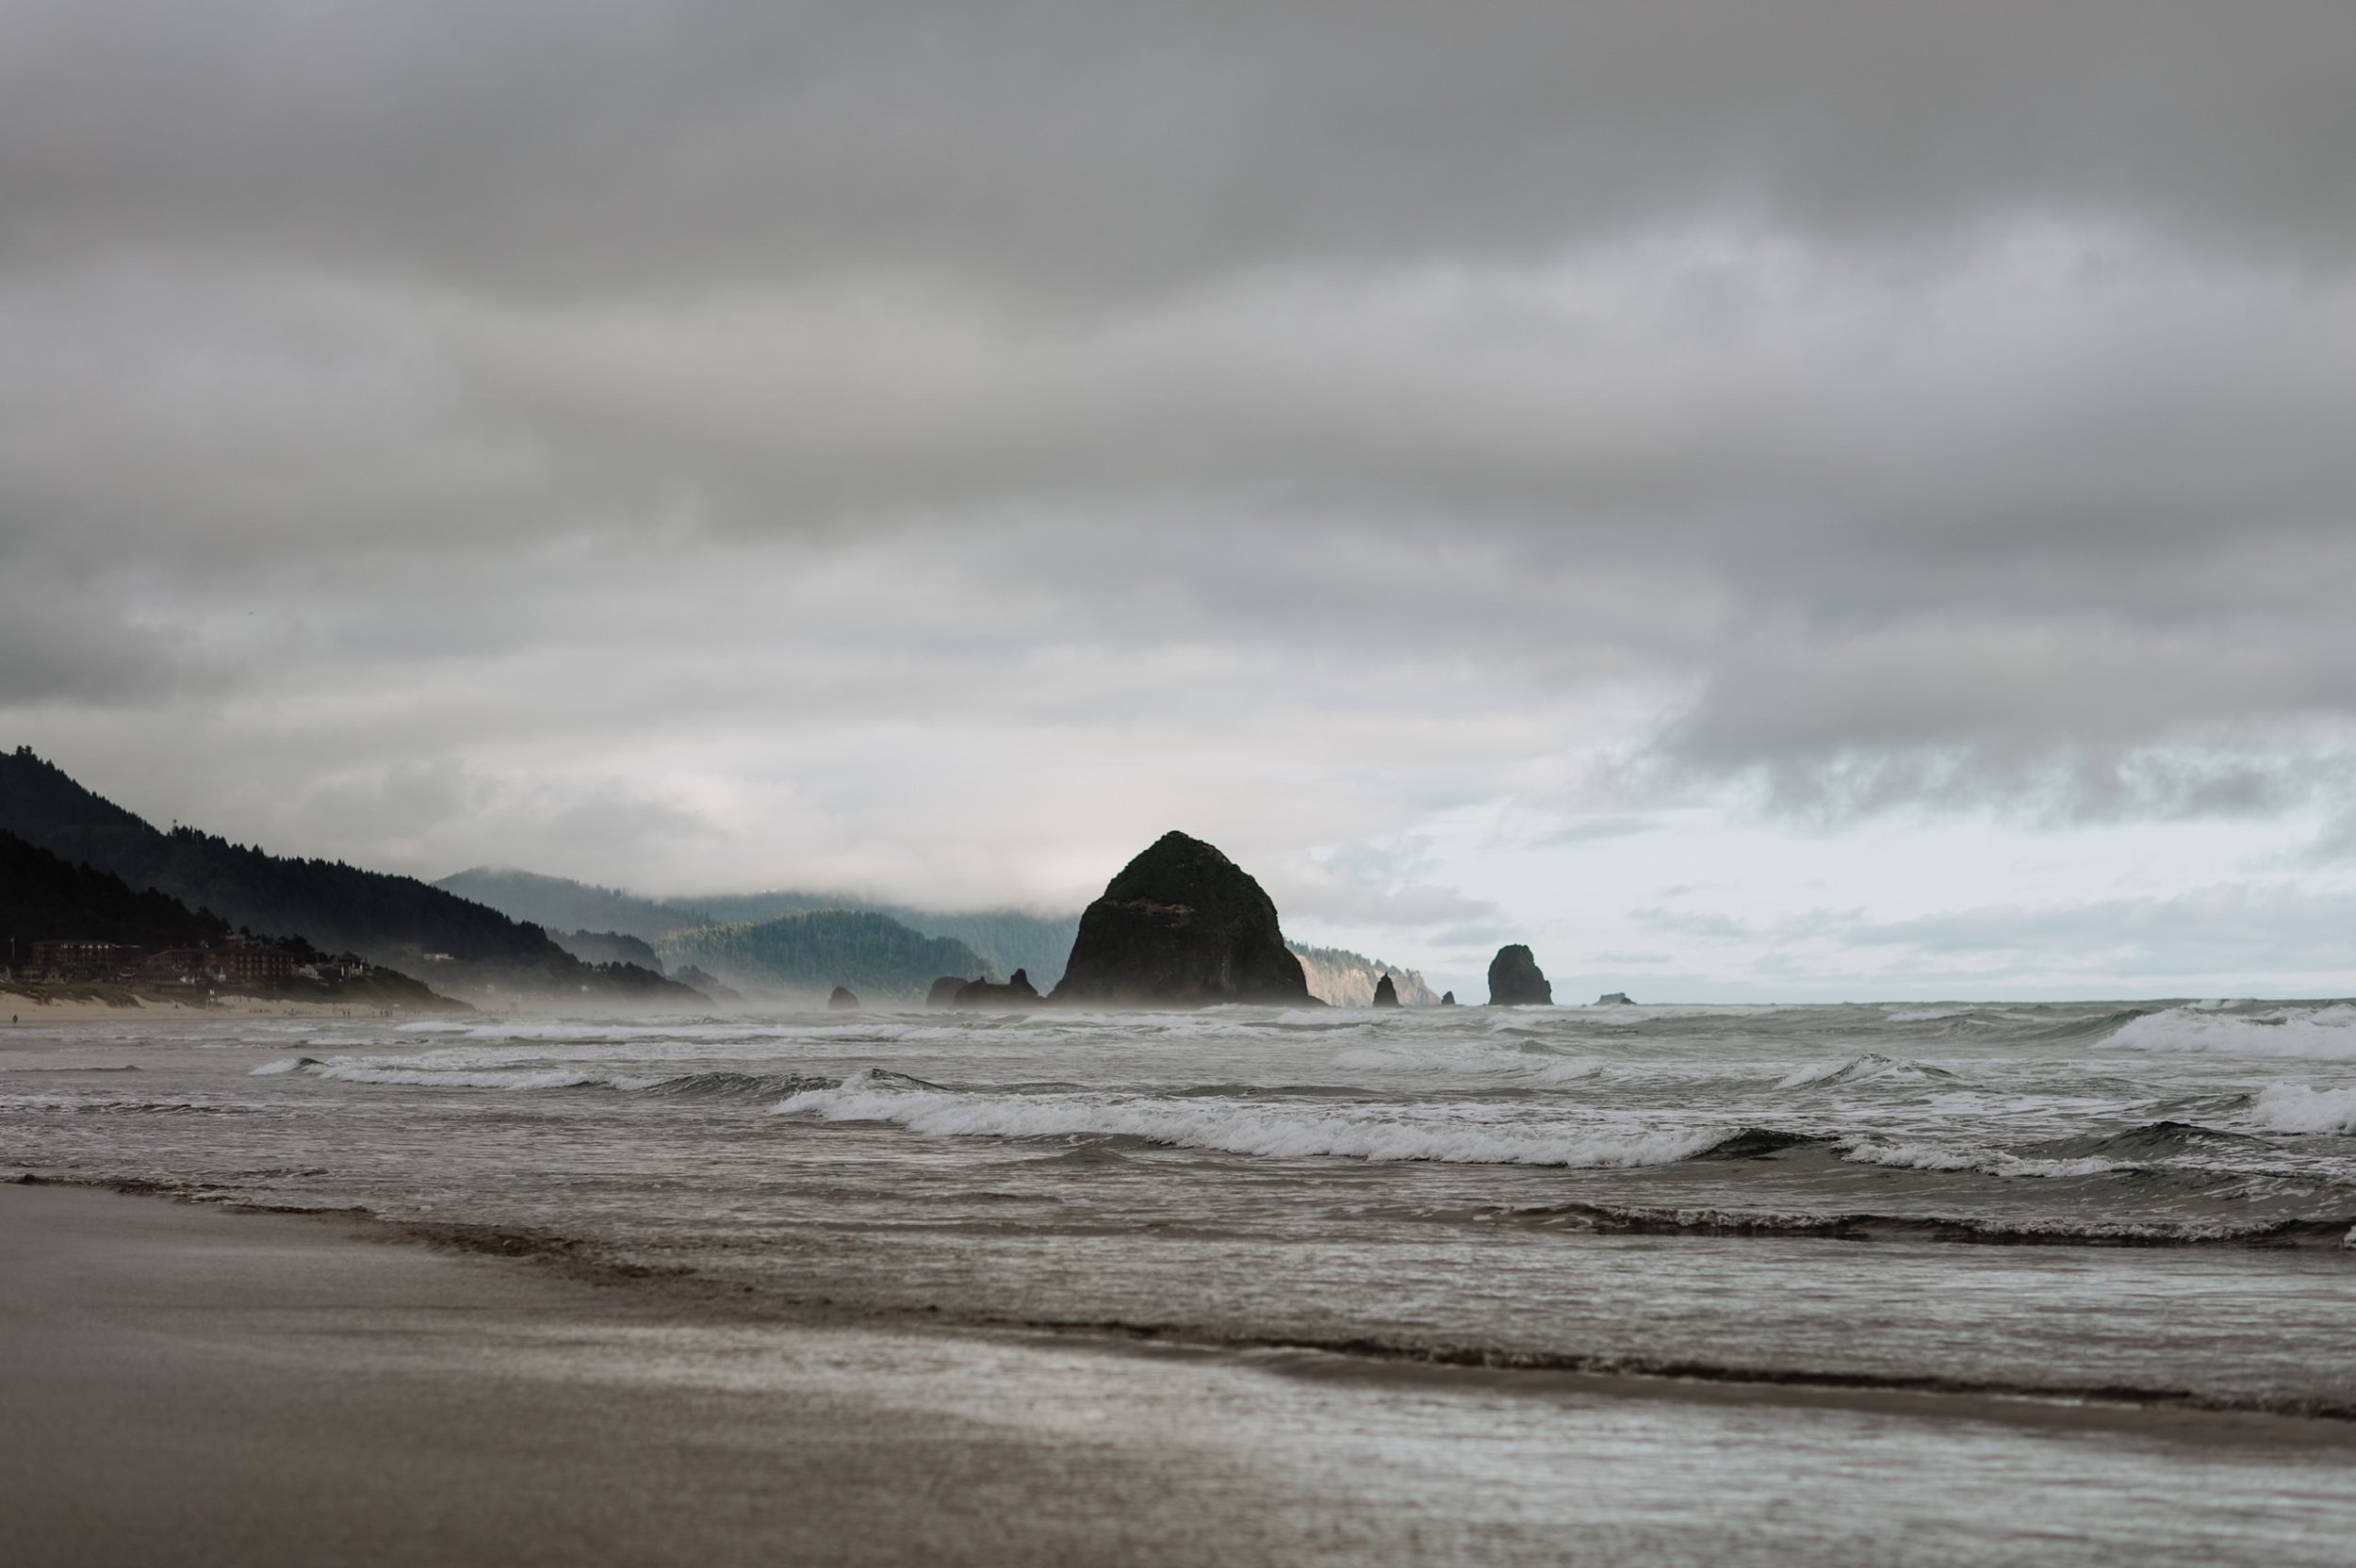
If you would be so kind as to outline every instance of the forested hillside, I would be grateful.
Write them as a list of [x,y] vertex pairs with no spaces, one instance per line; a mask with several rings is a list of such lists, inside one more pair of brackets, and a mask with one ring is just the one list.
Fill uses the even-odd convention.
[[655,945],[667,963],[692,964],[745,991],[785,997],[824,997],[833,986],[846,986],[869,1003],[921,1001],[933,980],[944,976],[981,977],[987,966],[971,949],[954,939],[926,937],[875,911],[820,910],[782,916],[773,920],[708,926],[672,936]]
[[165,832],[79,784],[54,765],[21,748],[0,759],[0,828],[60,856],[111,873],[134,889],[153,889],[257,933],[301,937],[323,951],[348,950],[428,978],[436,988],[477,996],[526,995],[695,1004],[695,993],[648,974],[584,965],[534,926],[417,880],[319,858],[286,858],[183,825]]
[[153,889],[133,889],[119,876],[65,859],[15,834],[0,830],[0,950],[22,963],[35,941],[87,939],[127,944],[151,951],[222,940],[231,934],[229,923],[207,910],[192,910],[176,899]]

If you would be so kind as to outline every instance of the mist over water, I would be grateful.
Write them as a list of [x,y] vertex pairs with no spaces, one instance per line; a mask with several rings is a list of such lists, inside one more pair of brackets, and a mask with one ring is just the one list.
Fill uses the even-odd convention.
[[157,1182],[196,1194],[301,1207],[363,1206],[398,1221],[527,1228],[581,1241],[602,1255],[787,1298],[998,1323],[1121,1326],[1245,1346],[1307,1343],[1434,1360],[2128,1396],[2314,1413],[2356,1413],[2345,1331],[2356,1282],[2356,1006],[2337,1003],[1270,1011],[975,1017],[919,1012],[647,1021],[233,1022],[18,1030],[0,1064],[0,1163],[57,1178]]

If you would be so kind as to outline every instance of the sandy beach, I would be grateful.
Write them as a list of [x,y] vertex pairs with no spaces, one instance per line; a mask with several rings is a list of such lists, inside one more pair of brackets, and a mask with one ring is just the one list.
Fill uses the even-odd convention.
[[152,994],[70,994],[50,987],[0,986],[0,1020],[44,1027],[57,1023],[194,1019],[316,1019],[393,1016],[387,1009],[374,1006],[253,996],[223,996],[207,1004]]
[[1924,1562],[2311,1560],[2351,1505],[2347,1424],[2048,1405],[1700,1389],[1661,1381],[1401,1373],[1325,1357],[1267,1356],[745,1318],[683,1310],[679,1294],[430,1247],[360,1218],[252,1215],[75,1187],[10,1184],[0,1196],[0,1509],[18,1565],[359,1563],[1203,1563],[1905,1560]]

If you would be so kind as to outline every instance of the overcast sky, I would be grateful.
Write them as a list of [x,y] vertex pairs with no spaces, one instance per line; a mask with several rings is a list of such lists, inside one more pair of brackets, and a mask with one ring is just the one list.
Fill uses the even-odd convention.
[[2344,993],[2356,979],[2356,5],[2151,0],[1629,0],[1629,4],[597,3],[0,0],[0,731],[150,817],[428,876],[490,861],[663,892],[830,887],[949,906],[1075,907],[1165,827],[1210,837],[1264,879],[1294,935],[1376,951],[1470,992],[1497,942],[1530,940],[1565,998]]

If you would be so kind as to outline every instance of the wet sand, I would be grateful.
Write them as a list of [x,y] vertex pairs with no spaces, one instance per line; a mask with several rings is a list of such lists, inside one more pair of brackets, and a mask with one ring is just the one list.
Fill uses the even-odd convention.
[[368,1221],[248,1215],[75,1187],[0,1186],[0,1513],[10,1564],[777,1563],[2004,1562],[2335,1562],[2356,1516],[2356,1454],[2345,1424],[2013,1404],[1787,1397],[1773,1392],[1387,1372],[1337,1358],[1234,1355],[856,1326],[767,1323],[685,1313],[673,1293],[570,1276],[524,1262],[432,1250]]

